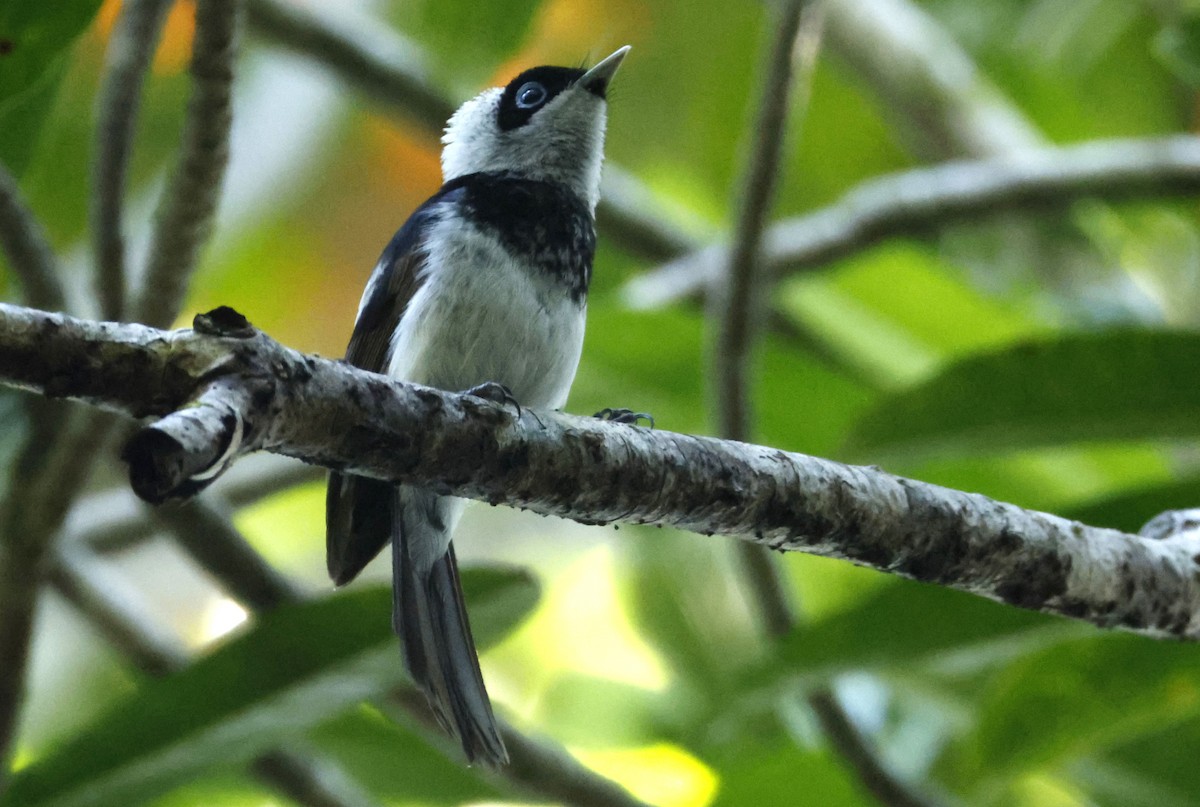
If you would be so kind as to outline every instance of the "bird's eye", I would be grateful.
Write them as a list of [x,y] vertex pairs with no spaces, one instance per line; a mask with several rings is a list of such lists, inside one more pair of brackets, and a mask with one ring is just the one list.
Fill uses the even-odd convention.
[[547,92],[544,86],[537,82],[527,82],[518,89],[515,96],[516,106],[521,109],[530,109],[535,108],[544,103],[547,97]]

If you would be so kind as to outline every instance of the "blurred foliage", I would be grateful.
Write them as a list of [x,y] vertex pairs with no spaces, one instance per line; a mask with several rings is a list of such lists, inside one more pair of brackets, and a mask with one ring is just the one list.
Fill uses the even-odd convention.
[[[525,575],[494,569],[467,576],[477,637],[491,645],[483,664],[499,710],[519,726],[557,738],[584,761],[657,805],[873,804],[842,758],[821,737],[803,696],[817,685],[832,685],[849,713],[899,775],[972,805],[1188,805],[1200,803],[1200,659],[1197,648],[1108,633],[819,558],[785,557],[787,579],[806,614],[805,626],[774,647],[761,637],[728,541],[649,529],[599,530],[476,507],[458,540],[464,561],[500,559],[530,567],[546,591],[541,600]],[[1160,510],[1195,505],[1200,495],[1195,378],[1200,362],[1200,225],[1194,200],[1079,203],[1061,217],[1007,215],[997,222],[949,227],[934,242],[891,241],[780,284],[771,298],[780,319],[757,353],[755,439],[790,450],[884,465],[890,470],[1131,531]],[[259,805],[280,801],[243,766],[253,754],[293,738],[331,758],[381,804],[451,804],[504,798],[494,779],[476,776],[363,698],[398,681],[402,667],[388,636],[385,568],[371,567],[364,587],[330,597],[321,575],[321,486],[303,486],[241,513],[237,521],[261,552],[321,595],[220,639],[244,614],[161,537],[111,559],[135,593],[205,656],[165,680],[146,681],[57,600],[43,608],[15,785],[4,804]],[[232,161],[218,226],[181,321],[216,304],[231,304],[277,338],[300,349],[341,355],[366,276],[396,226],[440,183],[437,139],[347,91],[328,72],[263,44],[250,30],[240,67]],[[582,63],[630,42],[634,50],[612,91],[608,157],[647,184],[691,231],[720,239],[731,217],[766,21],[760,4],[691,0],[342,0],[322,4],[332,17],[404,35],[422,55],[435,82],[459,98],[534,63]],[[1179,0],[925,0],[917,6],[952,35],[1020,115],[1052,142],[1194,130],[1200,57],[1196,4]],[[91,286],[85,233],[95,91],[119,2],[0,1],[0,160],[15,173],[63,258],[68,283],[82,300]],[[568,409],[582,413],[619,405],[652,412],[661,428],[699,433],[709,429],[705,323],[697,306],[634,313],[621,304],[621,282],[651,267],[604,234],[598,254],[584,357]],[[830,202],[863,179],[916,164],[915,127],[837,52],[820,61],[804,126],[788,151],[776,214],[791,215]],[[128,234],[135,263],[143,248],[154,200],[173,156],[187,94],[192,2],[181,0],[170,15],[144,100],[130,179]],[[12,435],[18,408],[0,413]]]

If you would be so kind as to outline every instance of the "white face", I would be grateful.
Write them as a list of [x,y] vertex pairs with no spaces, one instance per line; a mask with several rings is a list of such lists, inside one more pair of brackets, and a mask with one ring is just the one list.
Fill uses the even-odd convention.
[[[605,98],[577,83],[561,87],[566,73],[579,72],[553,68],[540,68],[524,73],[506,88],[491,88],[461,106],[448,122],[443,139],[442,167],[445,181],[476,172],[510,171],[525,177],[561,183],[571,188],[594,209],[598,199],[606,120]],[[541,103],[533,103],[540,97],[549,98]]]

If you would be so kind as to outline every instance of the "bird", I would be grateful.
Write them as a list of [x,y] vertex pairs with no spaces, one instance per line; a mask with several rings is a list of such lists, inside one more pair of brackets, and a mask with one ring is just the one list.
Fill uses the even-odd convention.
[[[364,289],[344,361],[398,379],[450,391],[461,391],[526,407],[558,409],[565,404],[581,355],[588,293],[596,244],[595,211],[600,195],[609,85],[630,48],[625,45],[589,69],[545,65],[523,71],[503,87],[491,87],[462,105],[449,119],[442,138],[443,186],[408,218],[385,247]],[[335,585],[347,585],[390,542],[393,573],[393,624],[410,677],[424,693],[440,725],[460,742],[468,762],[497,767],[509,761],[481,672],[465,606],[451,536],[466,501],[417,487],[335,472],[329,476],[326,507],[327,568]]]

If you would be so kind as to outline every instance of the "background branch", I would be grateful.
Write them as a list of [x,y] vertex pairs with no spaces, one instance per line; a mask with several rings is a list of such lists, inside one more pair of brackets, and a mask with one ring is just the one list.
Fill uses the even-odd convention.
[[60,279],[54,254],[44,230],[22,197],[15,178],[0,163],[0,247],[6,256],[8,265],[21,284],[23,297],[29,305],[48,310],[61,310],[65,308],[65,296]]
[[982,72],[963,48],[925,9],[909,0],[828,0],[828,36],[830,49],[847,62],[879,98],[884,112],[898,118],[916,152],[932,159],[997,156],[1033,148],[1048,143],[1028,119]]
[[[0,657],[6,660],[0,667],[0,793],[5,789],[24,695],[37,598],[44,572],[46,554],[59,511],[45,509],[64,502],[57,497],[83,477],[73,475],[62,488],[58,475],[87,467],[86,453],[77,464],[71,454],[82,434],[76,429],[80,419],[67,404],[59,402],[48,405],[40,401],[21,406],[25,416],[25,433],[14,462],[14,470],[0,507]],[[57,264],[43,228],[21,198],[14,178],[0,165],[0,244],[15,275],[20,279],[26,298],[60,309],[65,301]]]
[[92,161],[93,185],[91,197],[91,231],[96,263],[96,291],[102,319],[116,320],[122,317],[127,293],[125,244],[123,214],[125,192],[143,86],[161,34],[162,28],[172,4],[170,0],[130,0],[123,3],[108,43],[105,68],[97,102],[97,117]]
[[144,277],[134,310],[136,320],[156,325],[168,326],[179,311],[201,247],[211,226],[228,157],[233,71],[242,13],[242,0],[196,0],[196,26],[191,67],[192,91],[181,141],[178,162],[160,202]]
[[[757,334],[756,324],[763,319],[766,297],[760,279],[760,238],[779,178],[779,167],[793,93],[793,50],[808,61],[799,68],[804,75],[799,92],[807,92],[807,78],[813,68],[819,36],[819,3],[806,4],[803,0],[790,0],[780,6],[767,59],[763,86],[750,132],[753,142],[738,201],[734,236],[721,277],[711,317],[716,332],[712,354],[718,429],[723,437],[736,440],[749,440],[749,412],[747,375]],[[807,4],[811,10],[806,15],[810,34],[809,42],[797,42],[802,14]],[[807,98],[797,104],[803,114]]]
[[[843,196],[838,202],[809,214],[777,222],[765,231],[762,258],[773,276],[819,268],[895,237],[928,237],[952,223],[1015,211],[1021,212],[1066,206],[1089,196],[1111,200],[1200,194],[1200,139],[1189,135],[1161,138],[1100,140],[1075,146],[1030,150],[1014,156],[951,163],[894,174],[866,181]],[[728,247],[716,243],[630,280],[623,290],[624,299],[633,307],[654,308],[697,295],[720,276],[720,268],[727,259]]]
[[[782,5],[770,28],[774,30],[757,114],[750,130],[754,144],[743,182],[733,239],[722,281],[718,279],[709,312],[717,333],[712,358],[715,390],[714,405],[721,437],[743,441],[751,440],[753,426],[749,378],[754,375],[753,356],[762,326],[767,320],[767,285],[761,258],[761,239],[780,174],[780,160],[794,97],[798,125],[805,115],[823,27],[824,3],[795,0]],[[921,807],[932,803],[892,775],[866,737],[859,732],[829,686],[818,686],[806,697],[828,743],[854,772],[862,786],[883,804],[893,807]],[[798,621],[780,565],[765,546],[742,542],[737,545],[747,588],[768,636],[775,642],[796,630]]]

